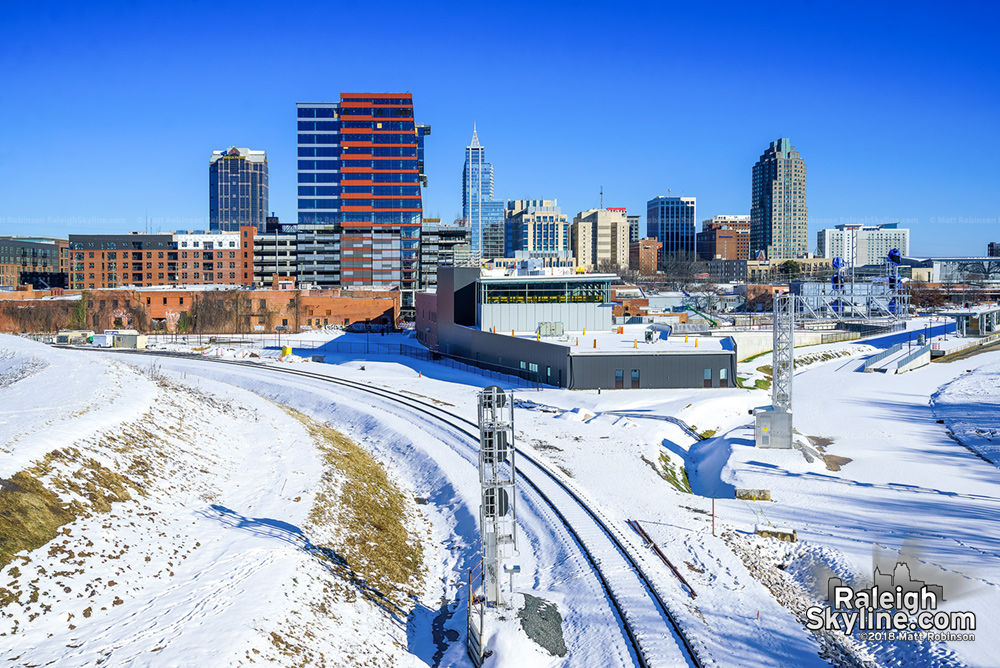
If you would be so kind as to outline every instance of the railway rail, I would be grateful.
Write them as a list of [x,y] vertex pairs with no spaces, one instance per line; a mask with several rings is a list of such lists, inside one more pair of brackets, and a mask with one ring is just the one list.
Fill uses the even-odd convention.
[[[594,508],[554,470],[523,449],[515,448],[519,459],[518,476],[556,515],[579,546],[608,596],[637,665],[643,668],[658,668],[662,666],[684,666],[702,668],[703,662],[650,576],[611,521]],[[419,398],[365,383],[299,369],[266,365],[260,363],[160,351],[145,352],[116,349],[95,349],[100,351],[151,357],[162,357],[246,367],[261,371],[301,377],[337,385],[379,397],[443,423],[466,439],[473,451],[479,447],[479,427],[477,423]]]

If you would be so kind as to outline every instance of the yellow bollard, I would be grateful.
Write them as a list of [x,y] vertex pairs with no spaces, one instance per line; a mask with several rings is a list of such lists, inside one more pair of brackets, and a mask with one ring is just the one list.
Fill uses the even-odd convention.
[[685,343],[688,343],[688,336],[686,333],[685,338]]
[[583,332],[584,337],[586,334],[586,330],[584,327]]
[[579,346],[579,337],[576,337],[576,341],[575,345],[578,346]]
[[695,342],[695,346],[697,349],[698,345],[698,340],[696,337]]
[[597,345],[596,337],[593,341],[593,348],[597,349],[596,348],[597,346],[596,343]]
[[511,336],[514,337],[515,335],[515,333],[513,329],[512,328]]
[[536,333],[536,341],[540,341],[540,332],[538,333]]
[[638,349],[637,348],[637,339],[635,339],[634,342],[634,348]]

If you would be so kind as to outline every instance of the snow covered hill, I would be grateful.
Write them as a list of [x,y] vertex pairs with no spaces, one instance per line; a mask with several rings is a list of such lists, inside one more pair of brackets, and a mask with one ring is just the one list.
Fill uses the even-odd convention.
[[150,368],[50,348],[4,336],[0,344],[9,382],[0,391],[0,479],[0,659],[5,665],[132,666],[303,665],[421,665],[406,649],[407,615],[426,593],[423,550],[429,526],[412,501],[364,451],[324,425],[247,392],[200,378],[178,383]]

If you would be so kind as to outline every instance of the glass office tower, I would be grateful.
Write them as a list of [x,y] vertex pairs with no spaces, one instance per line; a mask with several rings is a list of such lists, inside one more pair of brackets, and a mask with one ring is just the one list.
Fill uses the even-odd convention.
[[466,149],[463,171],[463,218],[471,230],[470,242],[471,254],[482,259],[503,258],[505,251],[504,216],[504,202],[494,200],[494,174],[492,165],[485,160],[485,148],[480,144],[475,126],[471,143]]
[[677,255],[692,259],[695,253],[695,243],[696,197],[669,197],[659,196],[647,202],[647,236],[656,238],[663,244],[661,255]]
[[231,147],[224,151],[213,151],[210,160],[210,231],[239,232],[240,226],[253,225],[263,232],[268,214],[268,165],[265,151]]
[[412,95],[399,93],[342,93],[338,103],[297,103],[298,203],[297,244],[300,280],[324,286],[358,287],[365,286],[400,286],[404,308],[412,309],[413,294],[418,284],[418,250],[422,211],[421,185],[427,185],[423,170],[423,138],[430,133],[430,126],[414,124]]

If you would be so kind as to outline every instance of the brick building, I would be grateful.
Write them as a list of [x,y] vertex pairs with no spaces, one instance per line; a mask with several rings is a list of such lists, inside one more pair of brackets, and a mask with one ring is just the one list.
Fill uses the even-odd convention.
[[663,244],[655,238],[649,237],[631,243],[629,253],[629,265],[630,269],[639,271],[640,275],[645,276],[655,276],[657,272],[657,261]]
[[401,297],[400,289],[268,289],[240,290],[151,288],[135,291],[139,302],[143,306],[153,328],[164,327],[168,332],[189,331],[228,333],[274,332],[278,326],[287,331],[299,331],[317,329],[330,325],[371,324],[393,326],[398,322]]
[[[49,286],[59,286],[65,282],[65,273],[67,269],[67,257],[68,241],[61,239],[0,236],[0,285],[14,287],[27,283],[38,283]],[[39,280],[32,280],[36,276]]]
[[751,219],[746,215],[721,215],[702,222],[702,231],[696,234],[696,245],[699,258],[708,261],[716,259],[729,260],[745,260],[749,258]]
[[71,256],[70,288],[74,290],[112,288],[127,286],[188,285],[218,284],[237,285],[244,283],[240,254],[241,242],[239,233],[210,234],[181,232],[161,234],[134,233],[107,235],[69,235],[69,244]]

